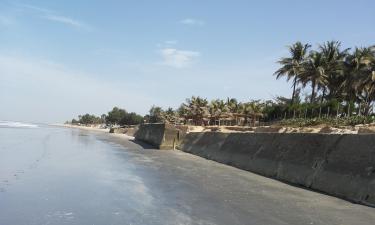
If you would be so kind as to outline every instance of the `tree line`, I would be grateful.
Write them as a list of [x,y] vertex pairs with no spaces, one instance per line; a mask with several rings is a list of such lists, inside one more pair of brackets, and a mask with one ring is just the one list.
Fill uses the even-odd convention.
[[144,118],[140,115],[134,112],[128,112],[124,109],[118,108],[119,107],[114,107],[113,109],[106,114],[102,114],[99,118],[99,116],[97,116],[89,114],[80,115],[79,114],[78,119],[72,119],[71,122],[67,122],[69,123],[74,124],[78,124],[89,125],[96,124],[117,125],[121,125],[119,126],[128,125],[136,125],[142,123]]
[[148,115],[145,116],[145,121],[151,123],[160,122],[164,122],[178,124],[205,125],[251,125],[260,119],[272,114],[266,112],[273,109],[277,104],[273,101],[252,100],[245,102],[241,102],[234,98],[208,100],[198,96],[193,96],[189,98],[176,109],[170,107],[165,110],[161,107],[157,106],[152,106]]
[[[197,96],[190,97],[176,109],[170,108],[164,109],[158,106],[152,106],[148,114],[143,117],[133,112],[129,114],[126,110],[115,107],[109,112],[99,117],[88,114],[81,116],[71,123],[91,124],[98,123],[125,125],[139,124],[145,122],[153,123],[162,122],[178,124],[207,125],[255,125],[261,121],[268,122],[283,120],[293,118],[305,119],[312,118],[339,118],[355,116],[369,117],[373,115],[373,103],[375,99],[375,46],[367,47],[341,48],[341,42],[335,41],[328,41],[312,49],[310,44],[305,44],[298,42],[288,46],[289,55],[280,59],[277,63],[281,66],[274,74],[278,80],[283,77],[292,82],[292,94],[290,98],[279,96],[271,100],[249,100],[242,103],[235,98],[217,99],[210,100]],[[353,121],[369,121],[371,120],[356,119]]]
[[338,110],[345,108],[345,113],[347,117],[353,114],[366,116],[372,113],[372,105],[375,98],[375,46],[365,47],[358,47],[342,49],[341,42],[335,41],[329,41],[319,45],[315,49],[311,49],[311,45],[297,42],[290,46],[288,46],[289,56],[281,58],[278,62],[281,66],[274,74],[277,78],[286,77],[287,81],[292,81],[293,92],[292,93],[290,105],[291,110],[295,110],[299,108],[301,102],[295,101],[298,97],[300,90],[309,87],[311,91],[309,98],[305,103],[312,105],[319,105],[320,111],[323,107],[326,111],[330,109],[332,115]]
[[[288,47],[289,56],[281,58],[278,62],[281,66],[274,74],[277,79],[285,77],[287,81],[292,81],[292,97],[288,98],[279,96],[271,100],[250,100],[246,102],[240,102],[233,98],[209,100],[199,97],[192,97],[175,110],[171,108],[164,110],[160,107],[153,106],[146,120],[153,122],[169,122],[173,123],[180,122],[186,123],[190,120],[192,124],[200,125],[205,124],[220,124],[220,120],[237,125],[254,125],[257,120],[270,121],[292,118],[320,118],[362,116],[368,117],[373,115],[373,103],[375,99],[375,46],[366,47],[342,48],[340,41],[329,41],[319,45],[313,50],[311,45],[297,42]],[[302,91],[310,90],[303,95]],[[237,119],[242,117],[242,122]]]

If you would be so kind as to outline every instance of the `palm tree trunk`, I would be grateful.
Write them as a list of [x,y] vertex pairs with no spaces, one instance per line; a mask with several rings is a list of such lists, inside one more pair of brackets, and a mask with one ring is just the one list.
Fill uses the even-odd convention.
[[350,117],[350,107],[351,103],[352,102],[348,101],[348,106],[347,113],[347,117]]
[[370,108],[369,99],[369,93],[370,92],[366,91],[365,106],[364,111],[364,115],[367,116],[369,115],[369,106]]
[[324,87],[323,86],[323,91],[321,99],[320,104],[322,104],[325,97],[326,88]]
[[293,83],[293,91],[291,101],[291,105],[295,104],[294,103],[295,92],[296,88],[297,76],[295,76]]
[[315,87],[316,89],[315,79],[312,83],[312,91],[310,103],[313,103],[315,95]]

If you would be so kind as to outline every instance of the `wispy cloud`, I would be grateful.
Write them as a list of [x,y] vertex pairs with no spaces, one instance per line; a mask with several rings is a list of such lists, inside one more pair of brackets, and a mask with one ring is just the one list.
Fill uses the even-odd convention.
[[196,26],[201,26],[205,25],[205,22],[204,21],[191,18],[186,18],[182,20],[180,20],[180,22],[181,24],[193,26],[195,25]]
[[55,11],[48,9],[39,7],[32,5],[20,3],[15,3],[14,5],[18,7],[19,8],[27,9],[40,12],[47,13],[55,13]]
[[42,17],[48,20],[58,22],[72,26],[80,28],[86,28],[86,25],[81,22],[68,17],[53,15],[47,15]]
[[27,10],[37,14],[39,18],[45,19],[49,21],[61,23],[69,26],[86,30],[91,30],[91,27],[84,23],[73,18],[66,16],[60,14],[54,10],[49,9],[27,4],[15,4],[16,7],[21,8],[24,10]]
[[163,60],[161,64],[164,65],[173,67],[178,68],[184,68],[190,66],[196,59],[196,58],[200,56],[200,52],[194,51],[183,50],[179,50],[174,48],[164,48],[160,50],[160,55],[162,56]]

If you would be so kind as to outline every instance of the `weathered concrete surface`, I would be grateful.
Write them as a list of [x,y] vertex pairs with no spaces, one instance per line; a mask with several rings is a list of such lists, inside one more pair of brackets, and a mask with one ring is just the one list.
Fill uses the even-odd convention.
[[337,196],[350,199],[359,202],[375,205],[375,135],[371,134],[365,134],[361,135],[347,135],[340,137],[335,145],[330,150],[326,156],[326,162],[321,170],[317,174],[316,178],[312,185],[313,188],[320,190],[320,189]]
[[112,128],[109,130],[109,134],[110,133],[125,134],[129,136],[134,136],[134,135],[137,131],[138,130],[138,126],[134,126],[132,127],[126,127],[116,128]]
[[249,225],[373,225],[375,220],[375,208],[355,204],[333,197],[291,186],[284,183],[180,151],[159,151],[144,148],[134,142],[124,139],[124,135],[119,135],[73,129],[51,127],[36,129],[0,129],[0,225],[9,225],[124,225]]
[[291,134],[269,133],[233,133],[229,134],[211,132],[209,133],[188,133],[179,148],[184,151],[266,176],[320,191],[352,201],[368,205],[375,206],[375,135],[369,134],[365,135],[305,134],[299,133]]
[[163,149],[168,150],[174,149],[175,147],[180,141],[184,135],[186,133],[172,125],[163,123],[154,123],[152,124],[141,124],[137,130],[134,135],[136,140],[144,142],[150,144],[155,147],[159,149]]

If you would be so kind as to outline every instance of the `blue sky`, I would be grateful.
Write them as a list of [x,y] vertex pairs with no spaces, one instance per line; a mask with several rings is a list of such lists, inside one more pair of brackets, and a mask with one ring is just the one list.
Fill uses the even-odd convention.
[[328,40],[341,40],[344,47],[375,45],[374,15],[375,1],[364,1],[275,1],[187,1],[124,1],[50,1],[12,1],[0,0],[0,120],[16,120],[40,122],[61,122],[87,112],[98,114],[109,111],[115,105],[144,115],[153,104],[165,107],[176,107],[188,97],[196,95],[212,98],[234,97],[244,101],[251,99],[271,99],[278,95],[290,96],[291,85],[282,80],[276,81],[272,74],[277,68],[276,60],[288,54],[285,46],[297,41],[308,42],[314,46]]

